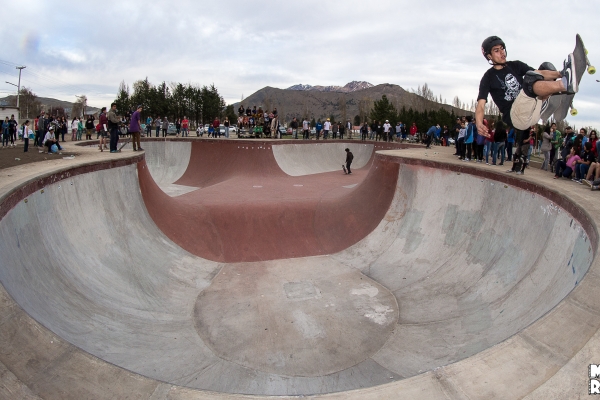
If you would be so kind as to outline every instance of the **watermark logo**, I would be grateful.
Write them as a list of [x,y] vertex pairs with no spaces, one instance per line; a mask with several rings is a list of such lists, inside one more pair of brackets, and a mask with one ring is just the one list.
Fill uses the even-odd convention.
[[589,367],[589,379],[590,377],[589,386],[589,394],[600,394],[600,365],[596,364],[590,364]]

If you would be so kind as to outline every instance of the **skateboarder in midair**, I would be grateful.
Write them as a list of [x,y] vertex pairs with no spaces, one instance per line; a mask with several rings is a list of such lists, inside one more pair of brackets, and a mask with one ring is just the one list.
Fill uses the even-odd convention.
[[[483,55],[491,66],[481,79],[476,111],[476,125],[479,134],[489,138],[488,129],[483,123],[486,102],[489,93],[501,112],[503,121],[510,127],[514,127],[517,143],[521,143],[527,134],[528,129],[539,121],[543,107],[547,104],[546,100],[553,94],[560,93],[572,94],[578,91],[573,54],[570,54],[564,62],[562,71],[557,71],[551,63],[543,63],[537,70],[520,61],[506,61],[507,53],[505,43],[498,36],[491,36],[483,41],[481,48]],[[520,172],[522,173],[526,165],[523,159],[527,154],[521,154],[521,146],[517,146],[515,156],[521,160],[517,165],[521,165]],[[507,172],[515,172],[514,168]]]
[[352,173],[351,170],[350,166],[351,166],[353,159],[353,153],[348,149],[350,148],[345,148],[346,154],[347,152],[346,158],[346,162],[345,169],[348,175]]

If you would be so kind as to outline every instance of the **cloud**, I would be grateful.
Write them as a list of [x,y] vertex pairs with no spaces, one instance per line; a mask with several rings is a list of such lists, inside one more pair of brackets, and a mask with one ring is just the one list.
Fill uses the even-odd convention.
[[[73,0],[58,1],[25,0],[3,5],[3,15],[10,15],[0,27],[2,59],[28,66],[23,77],[37,94],[69,99],[87,89],[90,105],[104,105],[116,95],[119,83],[124,80],[131,86],[135,80],[147,77],[154,83],[177,81],[216,85],[228,102],[234,102],[265,86],[285,88],[300,82],[315,85],[343,85],[352,80],[365,80],[374,84],[393,83],[408,89],[427,83],[434,93],[450,101],[456,95],[467,103],[476,98],[480,78],[488,67],[480,52],[481,40],[492,34],[501,36],[507,44],[509,59],[519,59],[534,67],[547,60],[559,65],[574,45],[575,33],[580,32],[590,50],[590,57],[600,53],[598,38],[595,29],[600,3],[580,0],[565,3],[554,0],[488,2],[431,0],[426,2],[370,0],[281,2],[269,0],[259,3],[231,0],[215,2],[177,1],[106,1],[99,7],[85,7]],[[588,100],[590,107],[581,108],[578,118],[600,126],[600,111],[596,105],[600,96],[600,84],[585,75],[579,96]],[[0,74],[13,74],[0,65]],[[22,29],[22,21],[28,21],[27,29]],[[556,22],[557,9],[561,20]]]

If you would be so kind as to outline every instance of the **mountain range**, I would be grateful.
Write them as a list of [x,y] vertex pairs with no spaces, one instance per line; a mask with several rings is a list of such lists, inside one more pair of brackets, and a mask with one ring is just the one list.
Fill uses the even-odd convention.
[[286,89],[273,88],[268,86],[261,89],[239,102],[233,104],[235,111],[241,104],[245,106],[261,106],[265,110],[272,111],[274,107],[278,108],[278,113],[284,122],[288,122],[294,117],[301,119],[305,117],[323,120],[332,116],[337,120],[353,119],[357,115],[363,117],[368,115],[375,101],[385,95],[398,111],[403,107],[417,111],[426,111],[444,109],[457,115],[467,115],[472,113],[452,106],[425,99],[415,93],[410,92],[395,84],[381,84],[375,86],[367,82],[361,82],[353,81],[342,87],[336,86],[323,86],[295,85]]
[[349,93],[369,88],[375,86],[369,82],[363,81],[353,81],[348,83],[344,86],[321,86],[319,85],[315,86],[300,84],[294,85],[286,89],[287,90],[309,91],[330,92],[334,92]]

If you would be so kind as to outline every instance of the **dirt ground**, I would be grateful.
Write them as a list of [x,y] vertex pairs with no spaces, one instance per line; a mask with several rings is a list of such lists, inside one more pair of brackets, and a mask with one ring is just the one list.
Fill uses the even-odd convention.
[[23,142],[17,141],[17,147],[6,147],[4,148],[0,147],[0,169],[2,169],[40,161],[51,160],[78,154],[78,153],[65,151],[54,154],[47,154],[47,149],[44,148],[44,152],[40,153],[40,149],[34,146],[29,146],[28,152],[24,152]]

